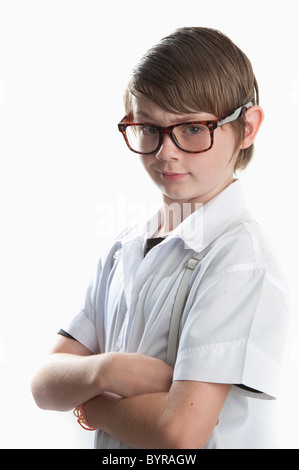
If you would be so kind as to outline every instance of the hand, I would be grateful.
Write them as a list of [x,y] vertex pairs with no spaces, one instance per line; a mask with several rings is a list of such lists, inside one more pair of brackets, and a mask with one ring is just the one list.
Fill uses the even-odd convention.
[[106,368],[106,374],[107,384],[106,391],[111,392],[123,397],[128,397],[142,394],[160,392],[168,392],[172,383],[173,373],[173,368],[161,360],[141,354],[133,353],[108,353]]

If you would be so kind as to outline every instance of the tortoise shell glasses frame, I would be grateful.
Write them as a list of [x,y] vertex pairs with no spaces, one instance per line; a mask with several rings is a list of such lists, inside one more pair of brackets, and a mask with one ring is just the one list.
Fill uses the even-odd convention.
[[[198,121],[189,121],[172,125],[167,127],[158,126],[147,123],[133,122],[126,115],[118,125],[118,129],[122,134],[128,147],[132,152],[145,155],[154,153],[158,151],[162,144],[164,134],[170,135],[171,139],[179,149],[187,153],[203,153],[208,151],[213,147],[214,141],[214,132],[216,128],[232,122],[240,118],[243,114],[243,110],[250,108],[253,104],[250,102],[245,105],[241,106],[231,113],[216,120]],[[199,150],[188,150],[183,148],[179,143],[173,131],[181,126],[204,126],[208,129],[210,136],[210,144],[207,148]],[[159,139],[154,149],[150,151],[139,151],[133,148],[130,143],[127,134],[127,129],[132,126],[139,127],[149,127],[153,130],[158,132],[159,135]]]

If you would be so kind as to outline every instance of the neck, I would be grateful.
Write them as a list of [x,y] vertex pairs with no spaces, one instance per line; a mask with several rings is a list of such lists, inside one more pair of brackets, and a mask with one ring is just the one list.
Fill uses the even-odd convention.
[[164,199],[163,210],[163,221],[156,234],[156,236],[162,237],[166,236],[179,225],[188,217],[194,212],[202,207],[202,203],[200,203],[193,201],[186,201],[184,202],[180,201],[176,201],[166,202]]
[[163,222],[160,227],[156,235],[159,236],[166,236],[194,212],[198,210],[205,204],[211,200],[232,183],[236,179],[232,178],[228,178],[230,179],[224,182],[208,194],[201,197],[188,200],[174,200],[163,194],[163,216],[164,214]]

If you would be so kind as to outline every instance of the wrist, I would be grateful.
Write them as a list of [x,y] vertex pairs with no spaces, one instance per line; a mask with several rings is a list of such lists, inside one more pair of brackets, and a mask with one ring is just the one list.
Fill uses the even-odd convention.
[[97,391],[97,395],[99,395],[106,391],[110,390],[112,382],[111,377],[113,376],[112,365],[113,367],[113,362],[117,354],[113,352],[111,353],[104,353],[94,356],[96,363],[96,365],[93,370],[94,373],[93,382],[95,384]]
[[102,392],[109,392],[117,395],[123,397],[128,395],[128,386],[130,389],[133,380],[132,365],[131,360],[134,355],[133,354],[116,352],[110,352],[102,355],[100,367],[101,373],[100,372]]
[[109,392],[113,391],[113,388],[117,379],[117,361],[120,353],[116,352],[109,352],[101,355],[99,367],[99,372],[100,386],[103,392]]

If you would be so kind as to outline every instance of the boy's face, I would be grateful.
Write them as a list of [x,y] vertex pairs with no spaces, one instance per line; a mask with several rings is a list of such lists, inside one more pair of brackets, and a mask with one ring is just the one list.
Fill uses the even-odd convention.
[[[170,204],[174,202],[184,203],[189,202],[204,204],[213,198],[234,180],[234,165],[239,149],[235,150],[236,142],[236,137],[231,125],[228,124],[214,130],[214,145],[209,151],[197,154],[186,153],[176,146],[169,135],[164,135],[162,144],[158,152],[148,155],[141,155],[142,162],[147,172],[163,194],[164,202]],[[135,122],[143,122],[165,127],[182,122],[212,120],[220,117],[209,113],[187,114],[173,114],[164,110],[154,103],[144,98],[132,97],[132,109]]]

